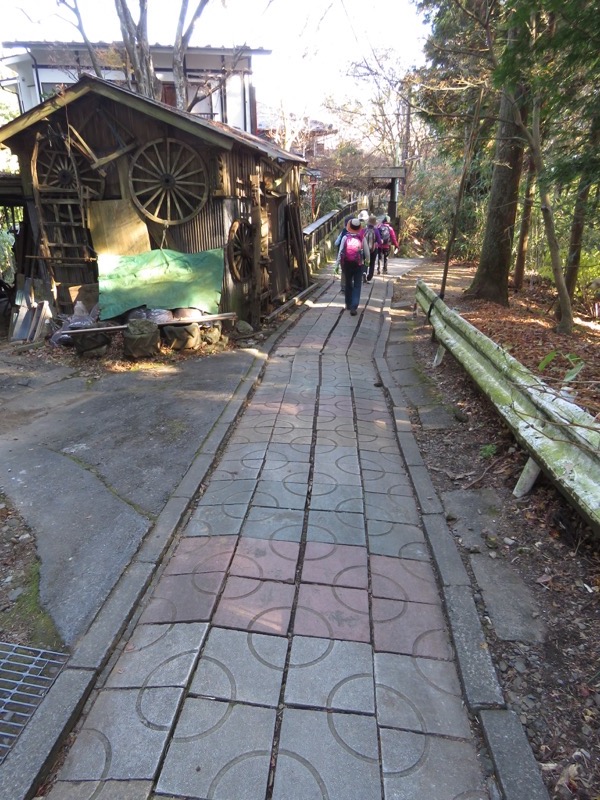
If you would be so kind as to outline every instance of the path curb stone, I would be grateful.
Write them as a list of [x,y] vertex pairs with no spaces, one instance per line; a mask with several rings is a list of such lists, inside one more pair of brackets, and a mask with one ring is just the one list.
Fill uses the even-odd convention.
[[514,712],[507,710],[484,710],[479,713],[483,730],[497,774],[504,800],[549,800],[549,796],[543,783],[537,763],[534,758],[522,726]]

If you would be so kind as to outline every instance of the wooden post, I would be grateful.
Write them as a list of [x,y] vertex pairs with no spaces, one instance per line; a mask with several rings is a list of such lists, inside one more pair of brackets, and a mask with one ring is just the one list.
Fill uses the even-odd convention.
[[253,237],[252,242],[252,261],[253,265],[250,310],[250,323],[256,331],[260,328],[262,279],[261,260],[261,233],[262,223],[260,203],[260,179],[258,174],[250,175],[251,193],[251,220]]

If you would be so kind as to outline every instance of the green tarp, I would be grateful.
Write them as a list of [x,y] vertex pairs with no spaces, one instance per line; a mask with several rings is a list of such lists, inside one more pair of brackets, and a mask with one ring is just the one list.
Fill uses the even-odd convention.
[[120,256],[102,254],[98,255],[100,318],[104,320],[116,317],[131,309],[143,306],[160,309],[197,308],[208,314],[218,314],[224,270],[224,250],[220,248],[193,254],[187,254],[170,250],[155,250],[136,255]]

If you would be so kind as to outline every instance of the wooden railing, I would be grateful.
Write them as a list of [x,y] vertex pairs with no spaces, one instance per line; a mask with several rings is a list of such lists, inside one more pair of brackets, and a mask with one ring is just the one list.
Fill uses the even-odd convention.
[[328,257],[335,256],[333,252],[333,243],[343,224],[344,219],[358,210],[358,201],[353,201],[341,208],[333,211],[315,221],[303,229],[304,243],[311,272],[317,271]]
[[[546,384],[503,349],[446,306],[427,284],[419,280],[416,289],[416,301],[427,314],[441,347],[450,352],[493,404],[520,444],[529,454],[531,459],[547,476],[590,525],[596,535],[600,535],[600,424],[589,414],[563,395]],[[442,359],[439,351],[436,364]]]

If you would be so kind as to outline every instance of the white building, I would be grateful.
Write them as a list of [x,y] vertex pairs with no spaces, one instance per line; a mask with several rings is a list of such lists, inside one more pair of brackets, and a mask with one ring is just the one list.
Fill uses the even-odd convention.
[[[184,68],[188,83],[188,110],[203,117],[252,133],[257,133],[256,101],[252,81],[252,56],[269,54],[267,50],[244,47],[235,48],[190,47],[185,54]],[[62,87],[76,83],[83,74],[94,74],[89,53],[84,43],[62,42],[19,42],[2,43],[3,56],[0,61],[12,74],[0,81],[0,88],[17,95],[21,112],[25,112],[57,93]],[[127,88],[134,88],[132,71],[122,43],[100,43],[92,43],[101,66],[102,78]],[[156,74],[162,85],[162,102],[175,106],[175,91],[172,66],[173,48],[161,45],[150,45]]]

